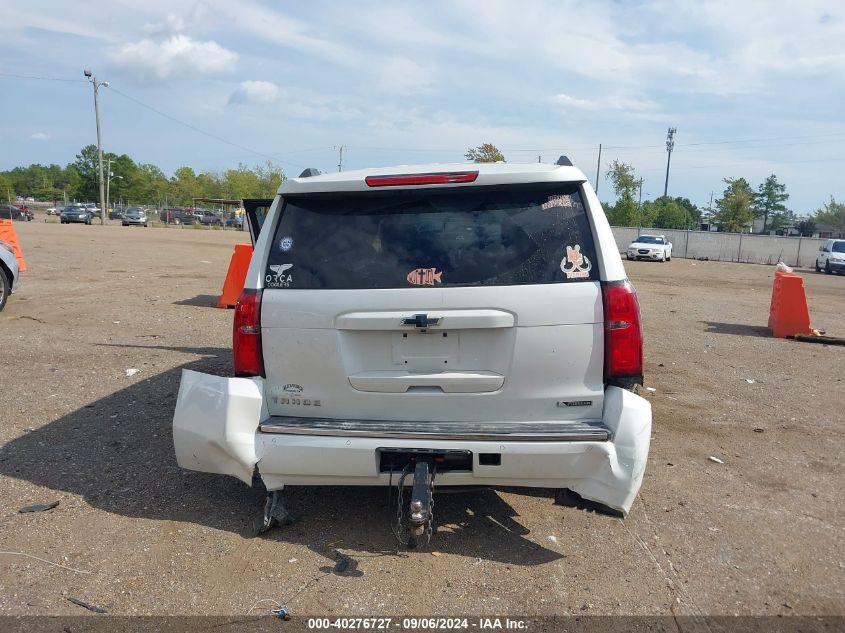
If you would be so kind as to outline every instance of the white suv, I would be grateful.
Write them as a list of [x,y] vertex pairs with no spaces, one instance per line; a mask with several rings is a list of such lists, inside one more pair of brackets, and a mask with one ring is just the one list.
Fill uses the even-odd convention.
[[845,240],[841,239],[830,239],[821,244],[815,264],[815,271],[819,273],[822,269],[828,274],[835,272],[845,272]]
[[431,529],[431,483],[436,475],[437,486],[517,486],[562,490],[557,500],[588,500],[623,515],[629,511],[643,479],[651,432],[651,405],[632,390],[642,382],[642,338],[639,307],[602,208],[584,174],[563,157],[555,164],[468,164],[408,166],[316,175],[313,169],[283,183],[263,223],[234,318],[234,379],[184,370],[174,418],[174,444],[179,465],[187,469],[232,475],[249,484],[259,476],[269,492],[263,528],[287,517],[277,492],[289,485],[392,485],[414,482],[407,506],[408,529],[417,536]]

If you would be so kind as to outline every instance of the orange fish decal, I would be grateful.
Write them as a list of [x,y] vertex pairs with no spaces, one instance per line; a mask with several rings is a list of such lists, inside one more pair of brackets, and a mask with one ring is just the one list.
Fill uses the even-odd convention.
[[408,282],[414,285],[427,285],[432,286],[436,283],[442,283],[442,271],[438,272],[436,268],[418,268],[409,272],[406,278]]

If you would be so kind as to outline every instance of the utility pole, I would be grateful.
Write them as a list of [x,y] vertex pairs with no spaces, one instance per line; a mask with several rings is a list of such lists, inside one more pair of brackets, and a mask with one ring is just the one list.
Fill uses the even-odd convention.
[[595,193],[598,194],[600,169],[601,162],[602,144],[599,144],[599,146],[597,166],[595,190]]
[[677,130],[677,129],[673,127],[668,129],[666,144],[667,152],[668,153],[667,160],[666,174],[664,190],[664,197],[668,196],[668,190],[669,168],[671,159],[671,155],[674,147],[674,136]]
[[638,181],[639,194],[638,195],[639,222],[640,229],[642,226],[643,213],[642,210],[642,187],[643,181],[642,176]]
[[339,153],[338,173],[342,171],[343,155],[344,146],[342,145],[338,147]]
[[93,85],[95,110],[97,140],[98,156],[99,188],[99,192],[101,212],[101,225],[105,224],[107,215],[105,205],[105,197],[103,175],[103,156],[101,138],[99,108],[98,95],[98,91],[101,86],[108,87],[109,83],[107,81],[99,82],[90,70],[84,70],[84,74]]

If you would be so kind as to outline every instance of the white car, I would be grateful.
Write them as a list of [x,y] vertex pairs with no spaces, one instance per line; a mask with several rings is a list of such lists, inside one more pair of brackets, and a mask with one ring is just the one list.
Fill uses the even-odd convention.
[[19,274],[19,265],[14,253],[13,247],[5,241],[0,241],[0,312],[4,308],[8,298],[14,291],[16,286]]
[[822,269],[828,274],[835,272],[845,272],[845,239],[829,239],[820,246],[818,255],[815,264],[815,271],[819,273]]
[[672,244],[662,235],[640,235],[634,242],[629,245],[627,252],[627,258],[630,260],[645,259],[665,262],[671,260],[672,252]]
[[643,372],[641,323],[637,294],[627,278],[610,226],[586,177],[563,156],[556,164],[443,164],[374,169],[320,175],[313,169],[283,183],[263,222],[234,316],[234,379],[183,370],[173,423],[175,454],[182,468],[234,476],[249,484],[259,477],[269,492],[257,533],[289,518],[280,493],[285,486],[395,486],[400,510],[394,531],[417,539],[432,535],[432,486],[483,486],[538,487],[558,490],[558,502],[588,501],[619,515],[627,514],[641,485],[648,455],[652,417],[650,403],[635,393]]

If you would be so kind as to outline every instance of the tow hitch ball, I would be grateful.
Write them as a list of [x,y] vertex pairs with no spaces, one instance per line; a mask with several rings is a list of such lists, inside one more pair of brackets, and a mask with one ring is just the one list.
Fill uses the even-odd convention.
[[431,502],[429,478],[429,464],[425,461],[421,461],[416,463],[414,474],[414,480],[409,508],[410,510],[409,518],[410,530],[412,537],[420,537],[425,533],[426,527],[431,519]]

